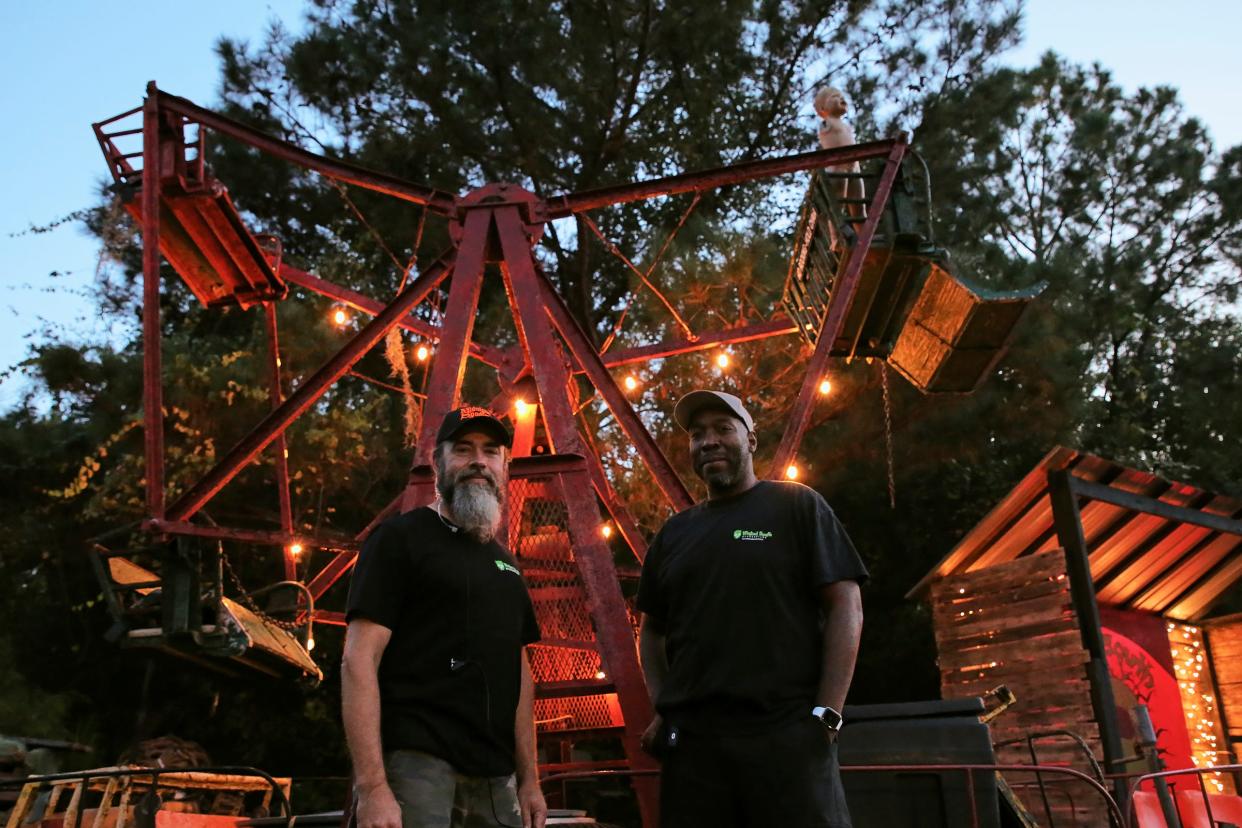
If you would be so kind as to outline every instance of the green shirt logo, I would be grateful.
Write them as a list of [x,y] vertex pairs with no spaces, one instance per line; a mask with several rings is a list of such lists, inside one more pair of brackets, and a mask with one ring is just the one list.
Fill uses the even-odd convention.
[[769,531],[755,531],[738,529],[733,531],[733,537],[735,540],[752,541],[765,541],[773,537],[773,533]]
[[507,571],[520,576],[521,574],[517,568],[501,560],[495,560],[494,562],[499,571]]

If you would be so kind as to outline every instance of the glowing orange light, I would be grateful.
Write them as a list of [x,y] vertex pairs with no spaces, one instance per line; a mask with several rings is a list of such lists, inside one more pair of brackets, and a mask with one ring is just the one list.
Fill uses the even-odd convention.
[[600,670],[596,672],[595,677],[597,679],[602,679],[606,678],[606,674],[604,670]]
[[525,416],[531,411],[531,406],[522,399],[520,398],[515,400],[514,405],[515,412],[520,418]]
[[785,471],[785,476],[791,480],[796,480],[799,475],[799,470],[796,464],[790,464]]
[[299,542],[294,542],[288,545],[288,552],[292,557],[297,558],[304,552],[304,546]]
[[427,360],[429,356],[429,349],[424,345],[419,345],[416,351],[416,357],[419,362],[423,362]]
[[612,525],[606,523],[601,526],[600,531],[602,536],[606,539],[610,538],[613,531]]
[[818,390],[821,395],[826,395],[830,394],[832,387],[831,382],[827,379],[823,379],[819,385]]
[[638,380],[632,375],[627,375],[624,380],[625,388],[629,391],[633,391],[637,389],[639,385]]
[[339,327],[343,327],[348,321],[349,317],[345,310],[338,308],[333,312],[332,317],[333,322]]
[[315,647],[315,641],[312,637],[307,640],[306,648],[308,652],[313,650]]
[[726,352],[721,352],[715,357],[715,362],[718,367],[723,370],[728,368],[730,364],[730,355]]

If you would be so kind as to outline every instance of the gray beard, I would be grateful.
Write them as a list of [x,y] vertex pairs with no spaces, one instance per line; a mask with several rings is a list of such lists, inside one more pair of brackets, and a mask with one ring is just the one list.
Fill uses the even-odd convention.
[[446,491],[441,491],[442,498],[449,507],[452,521],[475,540],[484,543],[493,539],[499,530],[502,514],[502,502],[496,491],[489,485],[480,485],[473,483],[456,483]]

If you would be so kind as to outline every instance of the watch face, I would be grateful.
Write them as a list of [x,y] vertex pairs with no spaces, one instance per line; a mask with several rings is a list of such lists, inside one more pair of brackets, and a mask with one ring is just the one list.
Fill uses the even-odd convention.
[[838,730],[842,723],[842,718],[840,714],[830,709],[824,709],[820,715],[820,719],[823,724],[830,729],[834,730]]

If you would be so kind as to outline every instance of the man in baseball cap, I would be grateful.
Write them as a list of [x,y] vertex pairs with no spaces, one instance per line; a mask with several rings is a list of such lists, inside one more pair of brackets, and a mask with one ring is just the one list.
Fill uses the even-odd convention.
[[452,826],[543,826],[547,810],[538,784],[533,713],[533,683],[524,647],[541,638],[530,598],[516,562],[499,542],[512,436],[502,421],[487,408],[464,406],[448,413],[439,427],[433,454],[438,499],[432,504],[389,519],[368,536],[352,575],[346,614],[348,626],[342,666],[342,705],[346,736],[354,768],[357,828],[414,828]]
[[837,764],[836,737],[842,725],[841,711],[852,676],[863,619],[859,587],[868,574],[844,529],[820,494],[795,482],[758,480],[752,463],[757,445],[754,420],[736,395],[714,390],[695,390],[678,400],[673,419],[687,432],[693,470],[707,485],[707,500],[670,518],[652,541],[644,561],[637,601],[642,614],[639,647],[645,677],[657,714],[642,740],[649,750],[663,756],[661,807],[662,828],[690,828],[703,825],[849,828],[850,824]]
[[754,421],[737,396],[723,392],[711,390],[695,390],[680,398],[674,407],[674,420],[684,430],[689,431],[691,422],[695,414],[705,408],[713,408],[730,413],[745,424],[749,432],[754,432]]
[[494,412],[486,408],[475,406],[464,406],[447,413],[437,433],[436,440],[437,448],[441,445],[471,431],[477,431],[493,438],[498,444],[507,448],[512,448],[512,436],[508,429]]

